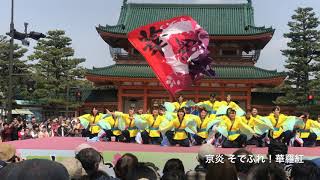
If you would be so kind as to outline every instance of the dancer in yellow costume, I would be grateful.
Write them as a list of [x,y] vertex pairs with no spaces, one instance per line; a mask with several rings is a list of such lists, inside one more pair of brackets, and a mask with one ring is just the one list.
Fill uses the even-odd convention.
[[258,118],[258,119],[262,117],[258,114],[258,109],[254,107],[252,107],[251,110],[251,116],[254,118]]
[[180,109],[185,107],[187,102],[188,101],[185,101],[183,96],[181,94],[178,98],[178,102],[174,102],[173,105],[175,106],[175,110],[176,112]]
[[298,127],[297,134],[303,141],[301,145],[301,142],[296,140],[294,142],[294,146],[297,147],[303,146],[304,147],[311,147],[316,145],[317,135],[314,133],[310,132],[310,129],[315,126],[316,121],[309,119],[309,113],[304,113],[302,116],[303,122],[304,120],[304,125]]
[[120,129],[119,128],[119,116],[116,116],[116,113],[113,111],[105,110],[107,111],[106,114],[108,114],[112,115],[105,118],[104,117],[104,121],[108,122],[110,124],[111,128],[110,130],[103,130],[105,131],[105,135],[101,137],[103,137],[105,136],[107,141],[111,141],[111,137],[113,136],[115,137],[115,141],[118,142],[118,141],[123,142],[124,140],[124,138]]
[[[262,117],[259,115],[258,114],[258,110],[255,108],[250,109],[252,110],[247,110],[245,116],[242,116],[242,118],[243,122],[249,126],[250,128],[254,129],[254,128],[257,124],[258,119]],[[256,145],[257,147],[261,147],[265,146],[264,138],[266,138],[267,134],[268,133],[264,133],[253,137],[247,141],[247,145]]]
[[216,116],[213,114],[209,114],[207,109],[199,107],[199,114],[200,112],[199,118],[195,119],[197,120],[197,134],[196,134],[193,136],[195,140],[195,144],[197,145],[201,145],[201,144],[205,143],[206,139],[207,139],[209,134],[208,133],[207,127],[210,122],[215,120]]
[[223,106],[227,106],[235,110],[240,109],[241,109],[239,105],[238,105],[234,102],[231,100],[231,96],[229,93],[226,98],[226,101],[222,101],[220,102],[220,106],[225,105]]
[[[318,115],[316,124],[317,124],[319,128],[320,126],[320,115]],[[318,134],[317,139],[316,146],[320,146],[320,137]]]
[[216,94],[212,93],[211,95],[210,93],[210,99],[206,101],[201,102],[204,104],[206,104],[212,108],[211,112],[209,113],[214,114],[215,114],[215,113],[218,109],[219,108],[221,103],[216,99]]
[[273,108],[273,111],[268,117],[270,120],[274,128],[274,130],[272,131],[270,131],[270,137],[275,140],[279,140],[288,145],[290,144],[290,139],[295,136],[293,132],[289,130],[284,132],[283,127],[284,124],[287,119],[287,116],[283,114],[280,113],[280,108],[281,107],[277,106]]
[[101,112],[100,114],[98,110],[96,107],[93,107],[90,114],[86,114],[79,117],[78,118],[81,123],[86,129],[86,136],[90,138],[96,137],[100,131],[101,130],[99,126],[97,125],[100,120],[102,120],[103,115],[104,116]]
[[163,115],[159,115],[159,111],[158,107],[153,107],[152,114],[149,114],[145,115],[144,119],[145,119],[148,125],[148,128],[144,131],[141,134],[143,144],[156,144],[160,145],[162,140],[161,136],[161,132],[159,130],[159,126],[165,117]]
[[247,110],[245,115],[241,117],[242,121],[246,124],[247,124],[251,127],[253,127],[254,119],[251,114],[251,110]]
[[247,135],[242,133],[239,129],[246,129],[246,131],[250,131],[251,134],[254,134],[254,132],[250,127],[245,124],[241,118],[241,117],[236,116],[236,111],[232,109],[228,109],[227,112],[228,112],[227,116],[222,116],[222,122],[219,129],[224,129],[225,132],[226,130],[227,136],[225,134],[222,141],[222,147],[227,148],[238,148],[245,147],[246,145],[247,139]]
[[163,105],[159,105],[159,116],[160,116],[164,117],[166,112],[165,107]]
[[[179,144],[181,146],[185,147],[189,147],[190,145],[190,141],[188,137],[188,135],[186,131],[187,125],[187,120],[188,116],[185,114],[185,110],[183,109],[179,109],[177,113],[177,117],[167,123],[165,126],[160,129],[160,131],[165,132],[167,132],[165,134],[170,144],[173,145]],[[173,132],[172,130],[173,128]]]
[[129,143],[130,142],[135,142],[135,138],[139,130],[135,125],[134,119],[135,111],[134,113],[134,108],[130,108],[128,114],[121,114],[121,120],[123,120],[125,121],[126,129],[122,131],[122,133],[125,139],[125,142]]

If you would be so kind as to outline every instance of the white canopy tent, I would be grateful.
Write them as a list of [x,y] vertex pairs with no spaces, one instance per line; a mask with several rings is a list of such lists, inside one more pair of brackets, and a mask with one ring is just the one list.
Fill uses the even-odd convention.
[[[13,115],[32,115],[35,113],[33,113],[28,109],[13,109],[12,112]],[[5,116],[5,110],[1,109],[0,110],[0,114],[2,111],[2,116]]]

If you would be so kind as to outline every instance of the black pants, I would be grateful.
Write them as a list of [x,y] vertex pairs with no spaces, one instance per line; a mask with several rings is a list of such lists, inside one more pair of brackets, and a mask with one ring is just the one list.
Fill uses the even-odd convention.
[[284,143],[284,144],[289,145],[290,143],[290,139],[294,137],[295,133],[292,131],[289,130],[284,132],[277,138],[273,138],[273,137],[271,132],[273,131],[269,131],[269,137],[272,141],[273,140]]
[[128,130],[124,130],[123,132],[122,130],[122,134],[124,138],[123,142],[130,143],[136,142],[135,141],[135,137],[130,137],[130,132]]
[[143,131],[141,134],[142,140],[144,145],[145,144],[155,144],[160,145],[162,141],[162,138],[160,137],[150,137],[149,133],[147,131]]
[[222,147],[225,148],[241,148],[245,146],[246,145],[247,137],[246,135],[242,134],[241,134],[233,141],[228,140],[228,138],[224,137],[223,136]]
[[190,146],[190,142],[188,138],[187,138],[183,140],[174,140],[174,132],[172,131],[167,131],[169,132],[165,132],[167,133],[165,134],[170,144],[174,146],[174,145],[179,144],[179,145],[184,147],[188,147]]
[[82,135],[82,137],[89,137],[90,132],[88,130],[84,129],[83,129],[81,133]]
[[260,135],[257,137],[253,136],[249,141],[248,139],[247,145],[256,145],[258,147],[263,147],[264,143],[263,140],[267,135],[267,133]]
[[[294,132],[289,130],[284,132],[277,138],[275,139],[279,141],[280,141],[289,146],[290,142],[290,139],[294,137]],[[272,139],[272,136],[271,137]]]
[[196,145],[202,145],[205,141],[206,139],[201,137],[196,134],[193,136],[196,143]]
[[114,136],[115,138],[115,142],[123,142],[124,140],[124,138],[122,134],[118,135],[114,135],[112,130],[105,130],[106,135],[105,133],[106,142],[107,141],[111,141],[111,137]]
[[89,136],[88,136],[90,139],[94,137],[98,136],[98,133],[93,133],[95,134],[89,133]]
[[[304,142],[303,145],[303,147],[311,147],[315,145],[316,143],[317,135],[314,133],[309,133],[311,134],[307,137],[309,138],[302,138]],[[299,143],[295,141],[294,144],[295,147],[300,147]]]

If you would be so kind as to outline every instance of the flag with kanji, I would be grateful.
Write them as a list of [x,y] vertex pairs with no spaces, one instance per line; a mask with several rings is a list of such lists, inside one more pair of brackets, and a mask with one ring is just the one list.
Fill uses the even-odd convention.
[[132,31],[128,35],[128,39],[135,48],[143,55],[161,83],[172,95],[191,86],[194,81],[201,79],[202,75],[214,76],[214,71],[209,67],[212,60],[209,56],[209,52],[207,48],[209,43],[209,35],[195,20],[188,16],[181,16],[140,27]]

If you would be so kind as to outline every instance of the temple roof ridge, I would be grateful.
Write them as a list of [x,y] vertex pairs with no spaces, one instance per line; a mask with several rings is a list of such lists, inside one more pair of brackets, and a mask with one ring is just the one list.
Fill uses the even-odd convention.
[[103,26],[99,25],[97,28],[98,33],[105,32],[113,34],[126,34],[137,27],[158,21],[184,15],[193,17],[203,28],[207,30],[210,35],[221,36],[240,36],[264,34],[269,33],[273,33],[275,29],[262,27],[256,27],[254,21],[254,10],[251,3],[231,4],[156,4],[148,3],[150,4],[127,3],[121,8],[120,16],[116,25],[107,25]]

